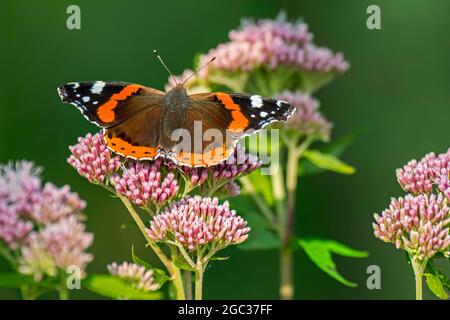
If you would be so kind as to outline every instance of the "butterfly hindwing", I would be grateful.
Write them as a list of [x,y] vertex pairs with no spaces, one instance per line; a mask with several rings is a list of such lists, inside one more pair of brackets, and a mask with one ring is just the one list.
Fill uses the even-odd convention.
[[101,127],[106,128],[119,124],[149,106],[157,103],[164,93],[141,85],[124,82],[112,82],[96,81],[94,82],[79,82],[69,83],[58,88],[58,92],[63,102],[72,104],[77,107],[86,118],[90,121]]
[[160,127],[164,113],[161,105],[155,104],[136,114],[120,124],[104,130],[105,141],[109,149],[123,156],[135,159],[144,160],[153,160],[162,154],[163,150],[159,144],[160,134]]

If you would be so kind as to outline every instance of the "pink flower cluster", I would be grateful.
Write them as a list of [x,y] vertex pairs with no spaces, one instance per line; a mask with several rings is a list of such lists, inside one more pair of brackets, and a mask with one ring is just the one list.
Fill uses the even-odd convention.
[[86,205],[85,201],[79,198],[78,194],[71,192],[70,187],[66,185],[60,188],[57,187],[51,183],[46,183],[41,192],[40,201],[35,204],[30,214],[33,219],[40,224],[46,225],[59,220],[61,218],[73,215],[81,215],[81,211],[85,209]]
[[310,137],[316,137],[321,140],[325,141],[329,141],[332,124],[325,119],[318,110],[319,106],[319,102],[308,94],[294,93],[287,91],[285,91],[276,98],[288,102],[296,108],[294,115],[285,123],[280,124],[283,126],[290,129],[294,129],[302,135]]
[[439,154],[430,153],[424,156],[420,161],[410,160],[403,168],[397,169],[396,173],[398,182],[403,189],[410,193],[404,198],[392,199],[390,207],[383,211],[382,215],[375,214],[374,233],[376,237],[386,242],[392,242],[399,248],[404,249],[420,260],[430,259],[439,251],[446,256],[450,256],[450,209],[449,205],[450,197],[450,148],[447,153]]
[[187,181],[189,191],[197,187],[201,194],[208,194],[219,189],[223,195],[233,196],[239,194],[239,185],[231,182],[243,175],[249,174],[261,166],[260,162],[257,157],[245,152],[245,149],[237,145],[232,155],[226,160],[219,164],[208,167],[192,167],[178,166],[170,160],[141,161],[131,160],[113,156],[111,151],[107,147],[100,133],[93,135],[88,134],[85,138],[80,138],[78,144],[70,148],[72,153],[68,161],[81,175],[87,178],[90,182],[112,187],[112,191],[124,196],[138,206],[154,205],[160,207],[177,197],[181,197],[180,193],[185,190],[180,185],[179,181]]
[[154,217],[147,232],[150,238],[156,241],[177,241],[184,247],[190,251],[197,249],[209,244],[213,244],[219,247],[223,247],[233,244],[238,244],[246,240],[250,229],[244,219],[237,215],[234,210],[230,210],[228,202],[220,204],[217,198],[203,198],[199,196],[187,197],[175,203],[173,203],[160,214]]
[[93,135],[89,133],[84,137],[80,137],[76,145],[69,147],[72,154],[68,159],[68,163],[74,167],[80,175],[85,177],[92,183],[104,183],[108,177],[119,169],[120,165],[120,156],[113,156],[107,148],[102,135],[99,133]]
[[[343,73],[350,67],[342,53],[333,53],[329,48],[318,47],[312,43],[313,35],[309,32],[307,24],[301,22],[291,23],[286,21],[285,17],[281,16],[274,20],[265,19],[256,21],[244,21],[238,29],[229,32],[229,41],[219,45],[200,57],[198,65],[202,66],[216,56],[216,60],[198,74],[199,78],[207,79],[212,72],[221,71],[233,72],[240,71],[248,72],[262,67],[273,70],[281,66],[297,69],[301,71],[324,73]],[[170,78],[167,90],[174,86],[174,81]],[[192,72],[186,72],[178,80],[183,80]]]
[[13,209],[8,207],[5,203],[0,202],[0,242],[4,242],[9,248],[13,250],[17,249],[20,244],[26,237],[33,228],[33,222],[22,219],[21,215]]
[[30,214],[33,210],[41,201],[41,182],[39,175],[41,170],[33,165],[31,162],[22,161],[15,164],[11,164],[4,166],[0,166],[0,241],[3,241],[10,249],[14,250],[18,248],[33,228],[33,223],[29,220]]
[[154,274],[153,270],[149,270],[142,266],[138,265],[134,263],[123,262],[122,264],[118,264],[115,262],[107,266],[108,270],[111,274],[119,277],[125,280],[131,284],[135,288],[139,290],[146,291],[154,291],[159,289],[160,285],[154,282]]
[[112,177],[112,182],[115,188],[118,193],[125,196],[134,203],[139,206],[147,206],[150,200],[154,204],[161,205],[173,198],[178,192],[179,188],[178,183],[173,172],[169,172],[165,175],[163,174],[162,165],[162,160],[159,159],[151,163],[135,161],[129,162],[121,175],[117,174]]
[[[27,274],[33,274],[36,280],[40,280],[44,274],[51,276],[55,275],[57,268],[65,270],[70,266],[78,266],[83,273],[87,264],[93,260],[93,255],[84,251],[93,244],[93,234],[85,232],[85,226],[76,215],[72,215],[63,218],[57,222],[48,224],[41,230],[32,232],[29,236],[27,245],[22,247],[20,262],[20,272]],[[48,263],[41,263],[47,261]]]
[[400,248],[405,250],[418,259],[423,260],[432,258],[438,251],[448,257],[450,254],[450,234],[449,230],[450,220],[450,208],[448,204],[448,200],[441,194],[437,195],[420,194],[418,195],[408,195],[403,198],[392,199],[389,208],[385,209],[381,215],[376,214],[374,215],[376,223],[373,223],[375,237],[387,242],[395,244],[396,248]]
[[0,242],[4,242],[10,249],[19,253],[20,272],[34,274],[36,280],[40,280],[43,274],[55,275],[57,268],[64,268],[70,265],[76,265],[83,269],[87,263],[92,260],[92,256],[83,251],[92,244],[93,235],[84,231],[86,226],[81,222],[82,218],[81,212],[85,207],[85,202],[79,198],[77,194],[72,192],[68,186],[59,188],[48,182],[43,187],[39,174],[41,170],[29,162],[24,161],[13,165],[4,166],[0,170]]
[[430,153],[424,156],[420,161],[412,160],[407,163],[403,168],[397,169],[396,173],[398,182],[404,190],[412,194],[429,193],[433,192],[433,186],[435,186],[450,199],[450,148],[447,152],[437,155],[434,153]]

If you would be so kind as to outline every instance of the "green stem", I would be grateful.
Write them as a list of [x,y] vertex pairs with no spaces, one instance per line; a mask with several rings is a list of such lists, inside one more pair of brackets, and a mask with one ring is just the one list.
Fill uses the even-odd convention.
[[195,276],[195,300],[202,300],[203,296],[203,273],[204,273],[201,254],[197,254],[197,260]]
[[61,300],[69,300],[69,293],[67,289],[63,284],[58,290],[59,298]]
[[129,200],[125,197],[119,194],[118,196],[124,204],[145,238],[148,244],[158,257],[164,265],[168,271],[171,276],[174,285],[176,290],[177,300],[184,300],[185,296],[181,273],[179,269],[173,263],[156,244],[147,234],[145,230],[145,225],[139,215],[135,210],[133,206]]
[[240,177],[240,181],[246,193],[249,194],[253,201],[261,212],[271,225],[275,225],[275,218],[273,213],[269,206],[267,205],[263,199],[256,191],[251,181],[248,176]]
[[422,287],[423,281],[423,274],[425,270],[428,260],[420,260],[412,256],[410,258],[414,273],[415,277],[415,292],[416,300],[422,300],[423,298],[423,291]]
[[290,137],[287,142],[288,154],[286,172],[286,180],[287,202],[286,216],[281,227],[282,229],[282,247],[280,253],[280,298],[284,300],[291,300],[294,296],[294,279],[292,251],[290,245],[294,234],[296,203],[296,198],[298,182],[298,163],[304,151],[309,147],[313,140],[309,138],[298,146],[299,138],[301,137],[297,136]]
[[280,287],[279,291],[280,299],[285,300],[292,300],[294,296],[293,272],[292,252],[289,248],[282,248],[280,251]]
[[192,300],[193,296],[192,288],[192,284],[191,271],[185,270],[184,273],[185,285],[186,299],[188,300]]

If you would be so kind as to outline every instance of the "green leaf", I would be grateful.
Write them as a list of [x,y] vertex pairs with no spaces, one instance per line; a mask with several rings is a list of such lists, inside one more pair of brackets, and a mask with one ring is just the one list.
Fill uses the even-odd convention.
[[135,254],[134,245],[132,245],[132,258],[133,262],[146,268],[147,269],[151,269],[153,268],[151,264],[140,258]]
[[443,286],[439,277],[439,276],[433,274],[427,273],[423,275],[426,277],[426,282],[428,287],[438,298],[443,299],[448,299],[448,295]]
[[231,257],[218,257],[212,256],[214,257],[210,258],[210,261],[224,261],[229,259]]
[[21,286],[28,285],[35,285],[37,284],[31,276],[13,272],[10,272],[6,273],[0,273],[0,288],[17,289],[21,287]]
[[354,174],[356,170],[355,168],[345,163],[336,157],[330,154],[323,153],[318,150],[306,150],[303,154],[304,158],[308,159],[312,163],[319,168],[335,172],[342,174]]
[[160,269],[154,267],[149,263],[139,257],[135,254],[134,245],[132,245],[132,258],[133,262],[137,264],[142,266],[147,269],[152,269],[154,273],[154,278],[156,283],[158,283],[161,287],[166,281],[170,280],[170,278],[166,273],[166,272]]
[[312,238],[314,239],[297,239],[297,242],[303,249],[314,264],[330,276],[346,286],[355,287],[358,285],[347,280],[341,275],[339,273],[332,257],[332,253],[338,254],[346,257],[359,258],[364,258],[368,256],[368,252],[356,250],[332,240]]
[[153,292],[146,292],[133,287],[125,280],[115,276],[109,275],[104,275],[96,274],[85,277],[87,278],[82,281],[84,287],[93,292],[103,296],[115,299],[145,300],[157,300],[162,299],[162,293],[157,291]]
[[[356,138],[364,129],[357,129],[350,132],[339,138],[332,141],[333,142],[328,143],[322,148],[319,150],[323,153],[334,155],[335,157],[339,158],[349,146],[353,143]],[[302,176],[306,176],[318,174],[324,172],[324,169],[320,168],[312,163],[307,158],[302,158],[299,163],[299,168],[298,173]]]
[[[434,260],[429,260],[431,261],[428,261],[426,269],[427,273],[435,276],[438,277],[439,281],[444,288],[449,289],[450,289],[450,280],[444,273],[439,270],[438,270],[433,261]],[[433,290],[433,289],[428,286],[433,293],[434,293],[439,297]]]
[[180,269],[190,271],[196,271],[196,269],[190,266],[183,258],[175,257],[173,260],[174,265]]

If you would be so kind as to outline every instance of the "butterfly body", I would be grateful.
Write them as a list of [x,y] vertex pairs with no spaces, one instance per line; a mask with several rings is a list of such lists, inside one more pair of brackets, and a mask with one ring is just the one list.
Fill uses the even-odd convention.
[[69,83],[58,88],[58,92],[63,102],[75,105],[87,119],[103,129],[106,145],[113,151],[123,156],[140,160],[153,160],[159,157],[166,157],[181,165],[192,166],[207,166],[216,164],[224,160],[231,154],[238,139],[249,132],[254,132],[275,121],[284,121],[294,113],[294,107],[285,102],[262,97],[258,95],[238,94],[231,94],[220,92],[189,95],[182,85],[177,85],[166,93],[161,91],[140,85],[123,82],[110,82],[97,81],[91,82]]

